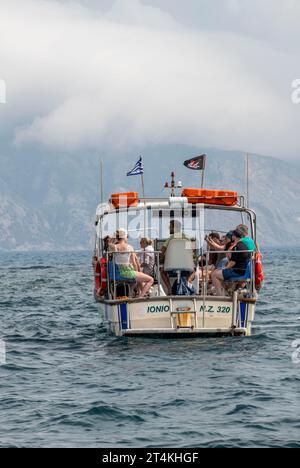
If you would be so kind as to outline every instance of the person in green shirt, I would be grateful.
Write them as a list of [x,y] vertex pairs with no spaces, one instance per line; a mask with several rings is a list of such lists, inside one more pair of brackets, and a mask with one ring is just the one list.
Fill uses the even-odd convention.
[[249,235],[249,230],[247,226],[242,224],[236,227],[236,229],[242,234],[242,242],[246,245],[247,245],[249,251],[257,252],[256,251],[258,250],[254,241]]

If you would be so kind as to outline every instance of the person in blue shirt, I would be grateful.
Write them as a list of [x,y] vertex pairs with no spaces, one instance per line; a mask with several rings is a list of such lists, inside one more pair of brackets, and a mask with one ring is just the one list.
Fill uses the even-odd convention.
[[258,250],[254,241],[249,235],[249,230],[247,226],[242,224],[236,227],[236,229],[242,234],[242,241],[247,247],[249,251],[255,252]]

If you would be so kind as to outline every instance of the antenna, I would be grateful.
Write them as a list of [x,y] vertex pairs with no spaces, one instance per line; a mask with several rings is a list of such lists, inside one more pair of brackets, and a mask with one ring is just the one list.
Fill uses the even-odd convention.
[[104,180],[103,165],[103,161],[101,158],[100,165],[100,196],[101,204],[105,203],[104,202]]
[[171,182],[170,186],[168,182],[166,182],[164,187],[171,190],[171,197],[176,197],[176,189],[181,189],[182,187],[183,186],[181,181],[176,182],[175,176],[176,177],[174,170],[171,174]]
[[246,155],[246,182],[247,186],[246,193],[246,202],[248,209],[250,205],[250,157],[248,152]]

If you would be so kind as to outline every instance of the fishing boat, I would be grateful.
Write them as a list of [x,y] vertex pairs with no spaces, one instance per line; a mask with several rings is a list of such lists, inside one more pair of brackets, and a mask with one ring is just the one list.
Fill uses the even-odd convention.
[[[166,183],[165,188],[170,191],[165,197],[157,198],[141,197],[135,192],[113,194],[108,203],[100,203],[96,213],[96,225],[95,248],[93,260],[95,279],[95,287],[94,294],[109,331],[116,336],[136,337],[143,336],[149,337],[186,338],[209,336],[250,336],[261,282],[258,277],[258,268],[261,258],[257,252],[249,251],[250,256],[246,271],[242,276],[224,284],[224,293],[217,295],[212,284],[210,258],[220,252],[208,247],[206,240],[211,231],[223,234],[241,223],[249,227],[249,235],[256,244],[256,213],[247,206],[243,196],[239,196],[237,192],[226,190],[208,190],[196,188],[183,188],[181,182],[176,182],[175,173],[171,174],[171,183]],[[139,245],[141,237],[150,239],[153,246],[151,253],[154,283],[146,297],[141,297],[134,279],[125,279],[121,276],[116,259],[116,253],[107,245],[120,227],[128,233],[128,242],[134,249],[133,254],[138,258],[146,254]],[[169,229],[173,222],[182,227],[175,233],[170,234]],[[167,274],[172,288],[172,293],[167,288],[164,279]],[[232,254],[224,250],[223,256]]]

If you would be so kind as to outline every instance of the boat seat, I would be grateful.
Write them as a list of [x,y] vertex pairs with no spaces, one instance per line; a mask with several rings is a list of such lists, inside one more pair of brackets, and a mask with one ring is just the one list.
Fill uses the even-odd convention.
[[164,270],[168,275],[170,277],[177,277],[177,283],[174,283],[173,288],[177,287],[180,283],[182,277],[189,277],[191,273],[193,273],[195,269],[193,252],[192,245],[191,241],[184,239],[181,238],[177,239],[171,239],[170,241],[165,255]]
[[247,265],[246,271],[244,275],[234,279],[232,279],[226,282],[227,283],[239,282],[244,281],[250,281],[252,277],[252,261],[250,261]]
[[132,279],[125,279],[121,277],[120,272],[118,265],[114,265],[111,260],[108,264],[109,281],[109,285],[111,293],[114,298],[118,298],[120,296],[125,296],[131,298],[133,293],[132,286],[137,282]]
[[108,267],[109,277],[111,281],[115,281],[114,280],[118,283],[122,282],[123,283],[135,283],[136,281],[132,279],[125,279],[122,277],[121,276],[120,271],[118,265],[115,265],[115,273],[114,270],[114,266],[113,262],[109,262]]
[[184,239],[178,238],[180,239],[171,239],[168,246],[165,256],[164,271],[168,273],[175,272],[185,272],[190,273],[194,272],[195,267],[194,263],[194,259],[192,245],[191,241]]

